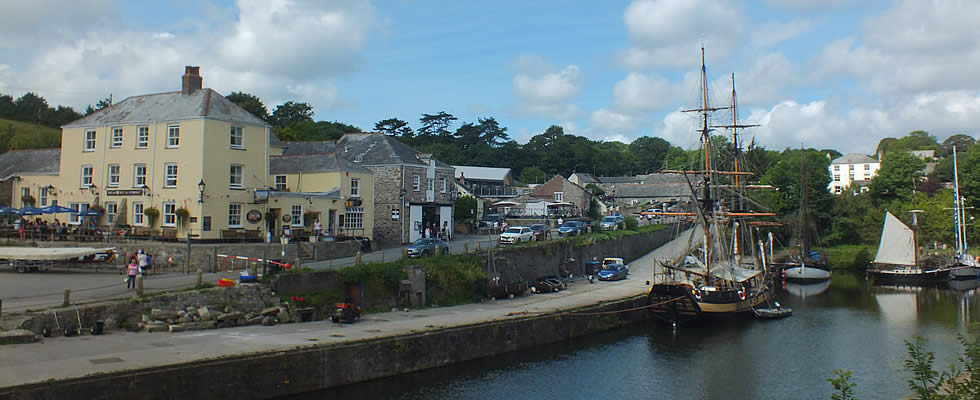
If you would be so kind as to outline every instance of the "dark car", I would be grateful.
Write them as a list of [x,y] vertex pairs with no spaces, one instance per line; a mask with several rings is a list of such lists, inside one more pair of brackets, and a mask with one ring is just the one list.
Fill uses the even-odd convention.
[[406,247],[407,255],[410,257],[419,257],[427,255],[432,255],[437,253],[448,254],[449,252],[449,245],[443,240],[431,238],[423,238],[418,240]]
[[581,233],[585,233],[585,224],[581,221],[566,221],[558,228],[559,236],[576,236]]
[[617,280],[626,279],[628,274],[628,268],[626,265],[617,263],[611,263],[605,265],[597,274],[599,280]]
[[479,224],[480,227],[494,227],[494,222],[498,223],[498,225],[504,221],[504,217],[499,214],[487,214]]
[[547,227],[543,224],[533,224],[529,226],[532,231],[532,235],[535,241],[544,240],[548,239],[549,233]]
[[624,225],[624,220],[622,216],[615,215],[617,216],[606,216],[601,219],[599,226],[604,230],[609,230],[622,229]]

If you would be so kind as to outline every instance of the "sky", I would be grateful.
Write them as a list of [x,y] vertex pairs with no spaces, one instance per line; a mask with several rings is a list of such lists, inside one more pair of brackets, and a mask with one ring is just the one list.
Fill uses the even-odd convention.
[[[200,66],[205,86],[224,94],[239,90],[259,96],[271,111],[284,101],[303,101],[313,105],[316,119],[345,122],[370,131],[378,120],[396,117],[418,128],[420,115],[445,111],[459,118],[455,126],[493,116],[521,144],[555,123],[571,134],[626,143],[643,136],[661,137],[686,149],[697,146],[696,117],[679,111],[698,105],[701,46],[705,48],[711,105],[729,106],[734,73],[739,123],[761,125],[742,133],[769,149],[803,146],[871,154],[882,137],[901,137],[914,130],[925,130],[941,139],[960,133],[976,136],[980,120],[980,76],[972,66],[980,65],[980,2],[972,0],[762,0],[741,2],[733,0],[552,0],[487,2],[408,0],[179,0],[148,2],[101,0],[72,1],[35,0],[28,2],[0,1],[0,92],[18,97],[29,90],[45,97],[51,105],[68,104],[79,110],[111,94],[116,102],[129,96],[178,90],[185,65]],[[718,124],[732,121],[732,112],[722,111],[713,116]]]

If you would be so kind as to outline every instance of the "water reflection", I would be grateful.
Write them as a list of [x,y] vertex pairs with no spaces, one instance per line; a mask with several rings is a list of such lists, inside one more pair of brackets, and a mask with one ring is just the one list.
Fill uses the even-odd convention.
[[817,283],[805,284],[785,282],[783,285],[783,290],[787,293],[793,296],[800,297],[802,301],[806,301],[807,297],[812,297],[820,295],[828,291],[831,284],[831,280]]

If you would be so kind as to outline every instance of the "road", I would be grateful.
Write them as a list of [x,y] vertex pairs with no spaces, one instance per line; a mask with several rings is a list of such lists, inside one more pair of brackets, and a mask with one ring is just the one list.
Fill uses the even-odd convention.
[[287,350],[309,346],[394,336],[450,327],[455,327],[520,317],[528,314],[561,311],[644,294],[649,290],[645,282],[652,276],[655,259],[671,258],[688,246],[685,235],[632,262],[630,278],[621,281],[588,283],[584,280],[572,282],[567,290],[556,293],[539,294],[459,306],[397,311],[366,315],[356,324],[334,324],[328,321],[280,325],[269,327],[255,326],[180,333],[140,333],[118,332],[97,336],[47,338],[41,343],[3,346],[3,355],[0,359],[0,387],[128,369],[154,367],[240,354]]

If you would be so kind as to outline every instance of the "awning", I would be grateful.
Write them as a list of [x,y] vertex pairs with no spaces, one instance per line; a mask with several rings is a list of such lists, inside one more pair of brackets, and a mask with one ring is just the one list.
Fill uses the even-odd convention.
[[510,201],[500,201],[495,203],[494,203],[490,206],[497,207],[501,206],[506,207],[515,206],[519,204],[519,203],[514,202]]
[[557,207],[570,206],[574,206],[574,204],[566,202],[558,202],[556,203],[550,203],[546,205],[549,207]]

